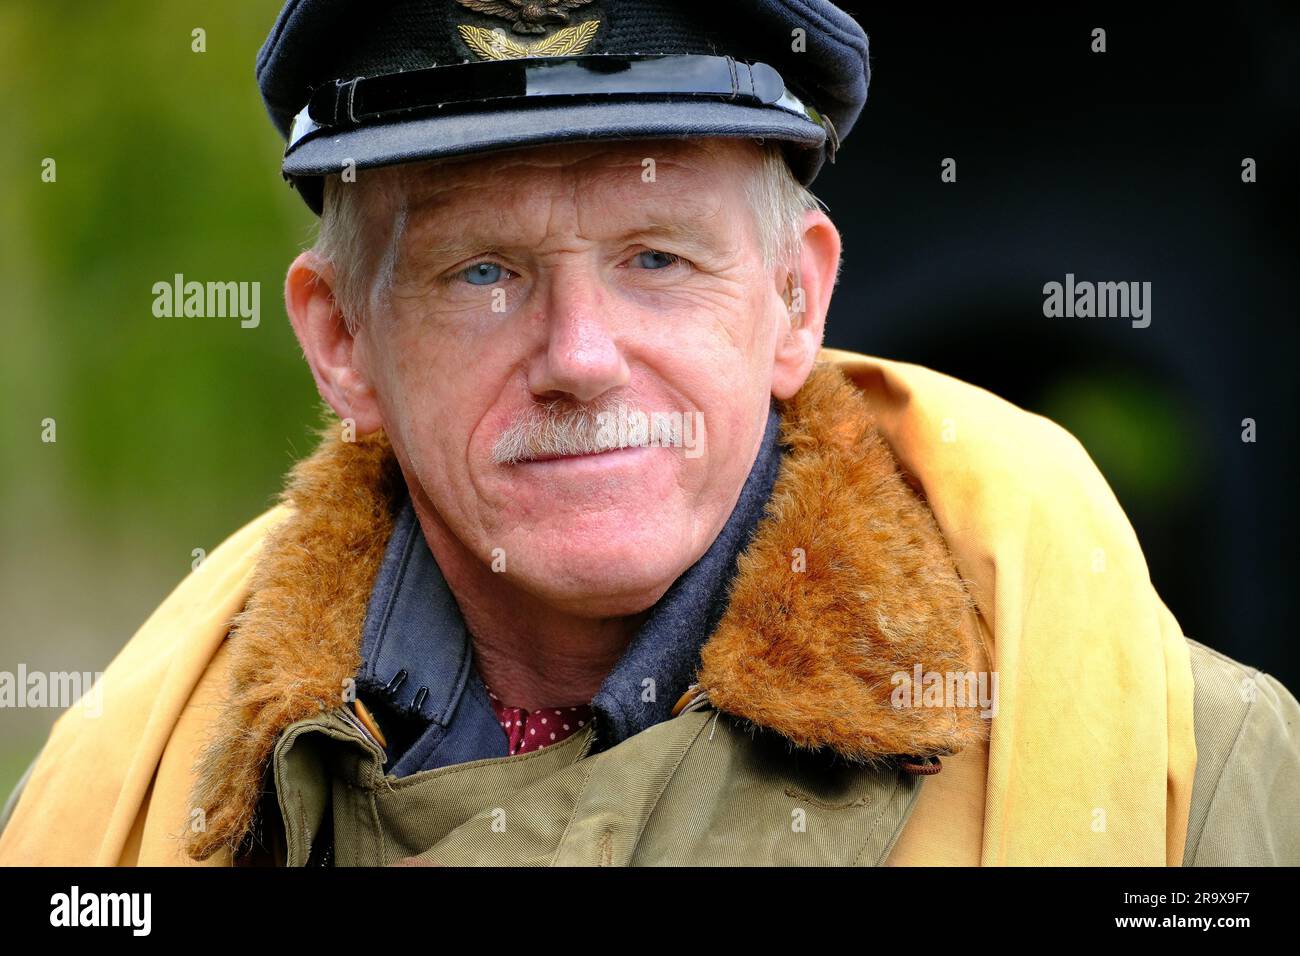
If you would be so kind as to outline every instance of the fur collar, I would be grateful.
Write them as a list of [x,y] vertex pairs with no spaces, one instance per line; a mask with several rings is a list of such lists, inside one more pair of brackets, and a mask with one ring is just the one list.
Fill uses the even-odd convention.
[[[983,736],[986,723],[973,708],[892,708],[893,675],[921,664],[924,671],[971,671],[977,661],[969,598],[929,509],[908,484],[876,428],[864,397],[834,365],[822,364],[782,410],[782,440],[788,447],[768,509],[740,563],[728,609],[703,649],[697,689],[719,710],[781,734],[797,747],[829,748],[856,762],[957,752]],[[215,737],[200,756],[192,805],[205,809],[207,829],[189,838],[187,851],[203,860],[224,846],[236,850],[249,833],[262,792],[263,772],[277,738],[290,724],[339,705],[341,688],[360,666],[360,636],[367,603],[385,548],[403,479],[383,433],[344,443],[336,424],[325,429],[318,449],[294,468],[283,497],[295,510],[270,536],[254,573],[250,597],[230,629],[231,685]]]

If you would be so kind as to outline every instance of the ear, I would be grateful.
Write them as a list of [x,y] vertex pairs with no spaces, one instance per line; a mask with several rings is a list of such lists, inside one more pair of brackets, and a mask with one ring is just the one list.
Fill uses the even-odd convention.
[[333,291],[334,271],[326,260],[310,250],[299,255],[290,266],[285,285],[286,309],[321,396],[341,418],[351,418],[356,424],[357,434],[369,434],[382,426],[377,395],[364,370],[363,350],[358,345],[358,337],[349,330],[343,314],[338,308]]
[[802,245],[797,271],[779,270],[780,292],[784,293],[788,281],[791,288],[790,307],[777,334],[771,392],[778,399],[788,399],[798,392],[810,373],[821,346],[829,304],[840,264],[841,239],[836,227],[821,209],[805,211]]

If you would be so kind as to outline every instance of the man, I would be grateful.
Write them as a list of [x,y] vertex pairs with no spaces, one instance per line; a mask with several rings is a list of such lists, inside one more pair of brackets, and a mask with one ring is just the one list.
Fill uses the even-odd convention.
[[693,6],[664,0],[406,1],[374,21],[350,5],[306,0],[286,6],[257,62],[268,110],[289,140],[283,171],[322,218],[320,242],[293,262],[286,283],[286,309],[332,419],[316,452],[295,469],[284,503],[235,534],[166,600],[103,676],[102,719],[67,712],[25,780],[0,840],[0,863],[372,865],[389,864],[1252,864],[1299,862],[1297,701],[1275,681],[1186,639],[1153,590],[1133,531],[1086,453],[1061,429],[972,387],[916,367],[820,348],[841,252],[837,228],[805,189],[851,130],[866,98],[867,40],[852,18],[822,0]]

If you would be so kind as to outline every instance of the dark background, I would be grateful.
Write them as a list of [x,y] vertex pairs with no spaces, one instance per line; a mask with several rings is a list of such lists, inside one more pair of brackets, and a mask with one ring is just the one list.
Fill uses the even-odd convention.
[[[846,265],[832,308],[826,344],[921,363],[977,384],[1064,424],[1081,439],[1116,491],[1144,546],[1154,584],[1188,635],[1279,677],[1294,692],[1300,685],[1296,622],[1296,544],[1297,176],[1298,8],[1257,4],[1194,12],[1185,7],[1143,12],[1089,5],[1088,12],[1049,14],[862,13],[863,4],[847,4],[869,31],[873,71],[867,108],[839,160],[815,186],[844,235]],[[1152,282],[1152,323],[1143,330],[1122,319],[1044,318],[1042,286],[1068,273],[1079,279]],[[957,183],[940,182],[940,161],[957,159]],[[1106,29],[1107,53],[1090,52],[1094,27]],[[1257,420],[1257,442],[1242,443],[1242,418]],[[1256,159],[1258,182],[1242,183],[1241,162]]]
[[[1300,688],[1296,636],[1295,480],[1297,14],[1279,5],[1249,4],[1199,12],[1180,6],[1141,12],[1089,4],[1085,12],[961,14],[928,5],[907,15],[874,8],[861,18],[871,39],[873,75],[867,108],[839,158],[814,185],[845,236],[845,266],[830,318],[827,344],[923,364],[980,385],[1063,424],[1082,440],[1118,494],[1144,546],[1155,585],[1187,634]],[[311,446],[318,399],[279,302],[285,267],[314,238],[315,220],[277,175],[282,146],[264,113],[253,80],[253,61],[280,1],[33,2],[0,4],[0,169],[0,283],[4,336],[0,343],[0,603],[0,670],[101,670],[193,562],[272,501],[289,464]],[[261,282],[262,324],[253,330],[226,319],[158,319],[151,314],[152,284],[182,272],[187,279]],[[1152,326],[1135,330],[1126,319],[1044,318],[1042,285],[1070,274],[1089,281],[1151,281]],[[0,711],[0,794],[21,774],[58,712]],[[57,183],[40,181],[42,158],[58,159]],[[1107,53],[1090,53],[1092,28],[1107,30]],[[942,158],[957,159],[957,183],[940,182]],[[57,419],[58,443],[39,441],[44,418]],[[1257,160],[1258,183],[1241,182],[1242,158]],[[1256,419],[1258,441],[1241,442],[1242,418]],[[206,52],[191,50],[193,28],[206,29]]]

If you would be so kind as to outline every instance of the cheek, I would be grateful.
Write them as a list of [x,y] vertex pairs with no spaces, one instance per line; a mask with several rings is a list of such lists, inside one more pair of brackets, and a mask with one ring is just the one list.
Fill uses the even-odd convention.
[[510,421],[510,412],[528,399],[524,383],[513,379],[520,365],[516,347],[505,335],[481,336],[474,331],[471,342],[427,323],[412,323],[414,330],[393,336],[388,347],[390,372],[383,400],[386,429],[425,494],[456,536],[470,546],[503,521],[511,521],[512,495],[502,493],[493,480],[496,467],[490,463],[492,442]]
[[662,379],[680,390],[710,417],[718,417],[716,428],[720,435],[733,432],[736,426],[749,421],[756,405],[766,405],[766,396],[770,396],[775,334],[775,323],[768,303],[760,295],[746,295],[726,314],[715,313],[709,321],[679,323],[676,331],[658,341],[654,356],[646,359]]
[[774,301],[767,289],[756,286],[747,299],[746,306],[748,345],[747,354],[752,369],[770,368],[773,356],[775,341],[781,322],[785,318],[783,308],[779,300]]
[[696,352],[691,362],[696,367],[690,373],[698,384],[699,406],[705,410],[704,424],[707,434],[708,456],[713,460],[708,468],[710,489],[723,497],[733,495],[747,474],[751,456],[761,439],[771,401],[774,334],[773,318],[762,311],[769,306],[757,295],[746,299],[747,314],[733,325],[735,349]]
[[439,487],[459,487],[463,482],[450,481],[464,455],[456,455],[456,448],[463,448],[472,421],[465,411],[475,399],[473,378],[467,374],[466,363],[451,360],[450,351],[432,334],[414,327],[415,323],[401,324],[394,322],[378,355],[379,373],[374,382],[386,431],[414,468],[427,491],[435,491]]
[[732,501],[746,475],[766,421],[771,397],[770,362],[754,361],[730,348],[724,349],[685,351],[661,358],[652,372],[676,395],[680,411],[700,410],[692,440],[701,443],[703,454],[682,460],[682,489],[707,512],[714,505]]
[[681,350],[693,355],[700,364],[714,368],[711,374],[723,373],[734,386],[737,379],[750,381],[770,374],[779,319],[761,273],[747,274],[733,291],[739,291],[721,308],[713,308],[701,315],[710,315],[712,322],[696,324],[686,323],[695,330],[689,341],[682,339]]

